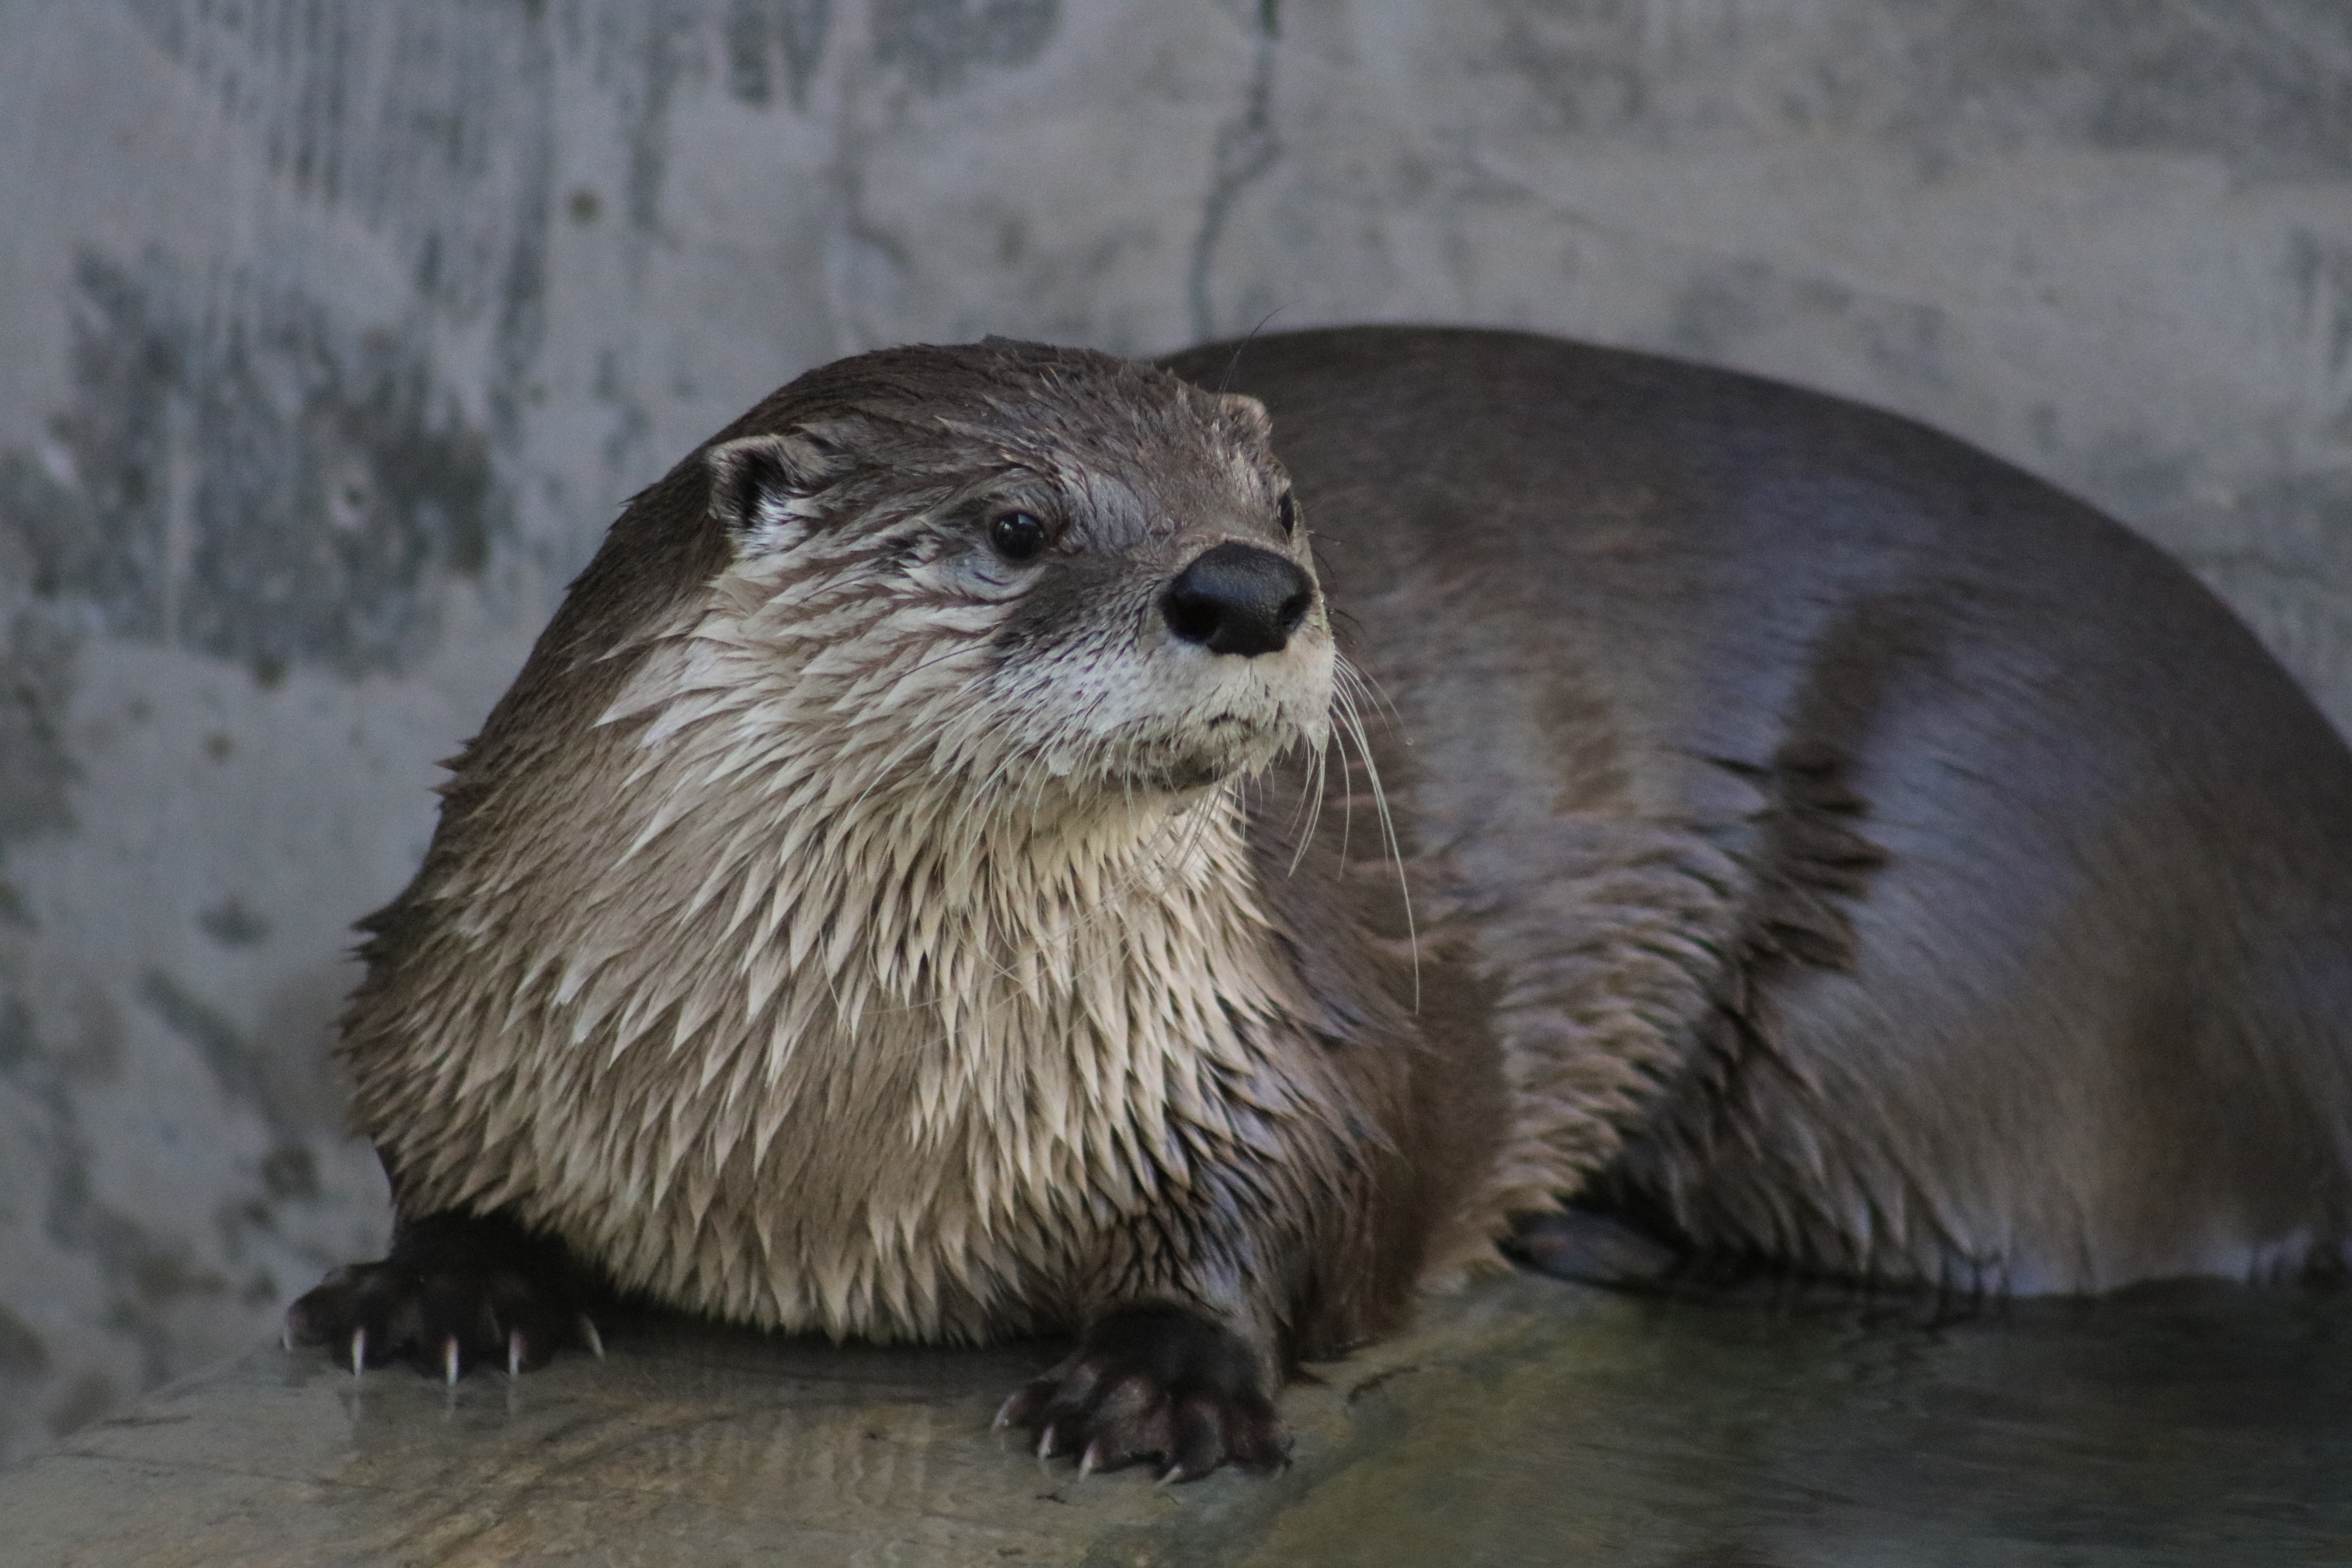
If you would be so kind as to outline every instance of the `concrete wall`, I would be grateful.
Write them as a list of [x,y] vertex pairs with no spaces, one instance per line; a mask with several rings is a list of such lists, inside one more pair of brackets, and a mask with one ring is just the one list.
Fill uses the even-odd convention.
[[17,1452],[161,1379],[269,1333],[284,1299],[383,1236],[383,1187],[365,1150],[344,1140],[326,1024],[350,979],[348,923],[398,889],[431,829],[433,764],[478,722],[623,498],[758,395],[812,363],[890,342],[1009,332],[1147,353],[1214,332],[1361,318],[1518,323],[1728,362],[1921,416],[2089,495],[2180,553],[2234,601],[2337,719],[2352,725],[2352,7],[2315,0],[0,0],[0,1445]]

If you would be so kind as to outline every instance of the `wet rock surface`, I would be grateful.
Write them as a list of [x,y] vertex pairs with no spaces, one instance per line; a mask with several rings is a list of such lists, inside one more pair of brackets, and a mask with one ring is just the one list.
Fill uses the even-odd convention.
[[596,1563],[1187,1564],[1637,1564],[1680,1568],[1955,1564],[2035,1567],[2325,1562],[2352,1533],[2352,1300],[2194,1285],[2142,1289],[2106,1301],[1981,1307],[1794,1293],[1727,1301],[1633,1299],[1517,1275],[1428,1303],[1412,1332],[1330,1365],[1285,1396],[1295,1457],[1282,1472],[1156,1488],[1139,1471],[1079,1479],[1070,1460],[1042,1462],[989,1426],[998,1401],[1053,1353],[1042,1345],[976,1352],[836,1347],[664,1321],[614,1331],[605,1363],[574,1355],[520,1380],[474,1376],[453,1390],[399,1368],[354,1378],[316,1352],[258,1351],[171,1389],[0,1479],[6,1564]]

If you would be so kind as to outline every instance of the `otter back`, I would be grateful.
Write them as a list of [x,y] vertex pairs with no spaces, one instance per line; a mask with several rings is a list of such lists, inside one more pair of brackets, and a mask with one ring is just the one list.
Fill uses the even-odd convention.
[[[2352,759],[2322,716],[2241,624],[2187,572],[2112,521],[1994,459],[1904,420],[1735,374],[1504,332],[1370,329],[1299,334],[1179,356],[1177,372],[1262,398],[1318,537],[1324,587],[1354,631],[1343,645],[1394,706],[1384,771],[1404,835],[1425,853],[1415,884],[1467,908],[1464,960],[1500,991],[1476,1025],[1496,1034],[1515,1081],[1541,1083],[1603,1026],[1658,1040],[1634,1104],[1609,1117],[1621,1143],[1576,1151],[1578,1191],[1689,1247],[1845,1276],[2017,1291],[2093,1290],[2158,1275],[2263,1276],[2333,1264],[2343,1244],[2352,1126]],[[1600,947],[1661,910],[1687,986],[1603,978]]]

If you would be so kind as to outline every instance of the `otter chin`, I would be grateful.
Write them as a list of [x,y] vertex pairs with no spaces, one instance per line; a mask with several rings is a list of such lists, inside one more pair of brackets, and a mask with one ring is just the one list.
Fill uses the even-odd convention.
[[2094,1291],[2169,1274],[2274,1279],[2340,1271],[2352,1215],[2352,756],[2296,687],[2208,591],[2117,524],[1990,458],[1900,419],[1748,377],[1517,333],[1370,327],[1281,335],[1144,363],[1014,342],[887,350],[813,370],[764,400],[631,502],[446,784],[440,826],[410,887],[373,918],[340,1047],[396,1205],[392,1255],[337,1273],[289,1309],[289,1329],[359,1369],[404,1357],[446,1377],[602,1344],[593,1316],[614,1291],[731,1321],[843,1337],[960,1342],[1060,1335],[1074,1348],[1003,1406],[1044,1454],[1184,1478],[1284,1455],[1275,1396],[1295,1369],[1394,1327],[1418,1291],[1514,1259],[1633,1287],[1735,1266],[1946,1292]]

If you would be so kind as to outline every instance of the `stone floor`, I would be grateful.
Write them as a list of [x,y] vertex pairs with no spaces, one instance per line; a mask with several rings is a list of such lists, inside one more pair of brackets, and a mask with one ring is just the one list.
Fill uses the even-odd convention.
[[1396,1564],[1618,1563],[1699,1568],[2346,1563],[2352,1543],[2352,1303],[2342,1298],[2179,1286],[2095,1304],[2028,1305],[1942,1320],[1922,1302],[1637,1300],[1517,1277],[1428,1305],[1413,1332],[1328,1367],[1285,1397],[1298,1446],[1287,1471],[1160,1489],[1138,1471],[1078,1480],[1067,1462],[1043,1464],[988,1430],[995,1403],[1041,1362],[1035,1346],[974,1353],[839,1348],[662,1322],[615,1335],[607,1363],[573,1355],[523,1379],[478,1375],[454,1391],[395,1367],[355,1379],[313,1352],[259,1351],[175,1386],[0,1478],[0,1563],[100,1565],[520,1564]]

